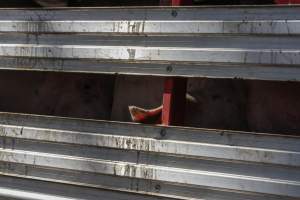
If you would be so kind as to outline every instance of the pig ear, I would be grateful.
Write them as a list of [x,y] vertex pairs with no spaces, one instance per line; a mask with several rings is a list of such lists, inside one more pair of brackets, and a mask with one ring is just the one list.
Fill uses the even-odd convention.
[[139,122],[145,119],[146,117],[147,111],[144,109],[134,106],[129,106],[129,110],[131,117],[132,121],[135,122]]
[[198,103],[197,99],[193,96],[191,94],[187,93],[186,96],[186,98],[187,102],[196,103]]

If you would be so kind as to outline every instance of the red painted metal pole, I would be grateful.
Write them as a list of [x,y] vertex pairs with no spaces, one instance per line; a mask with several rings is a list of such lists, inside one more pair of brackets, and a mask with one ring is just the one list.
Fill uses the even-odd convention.
[[192,5],[193,1],[191,0],[160,0],[160,5],[165,6],[177,6],[188,5]]
[[162,124],[165,125],[183,125],[185,113],[186,99],[187,78],[170,77],[165,79],[164,88],[163,101],[162,120]]
[[[183,125],[184,123],[185,110],[186,102],[186,94],[187,82],[187,78],[169,77],[165,79],[164,86],[163,102],[162,115],[162,124],[165,125]],[[190,5],[192,4],[192,0],[169,0],[168,5],[176,6],[185,5]],[[166,1],[163,2],[166,3]]]
[[172,0],[172,6],[176,6],[187,5],[191,5],[192,4],[192,0]]

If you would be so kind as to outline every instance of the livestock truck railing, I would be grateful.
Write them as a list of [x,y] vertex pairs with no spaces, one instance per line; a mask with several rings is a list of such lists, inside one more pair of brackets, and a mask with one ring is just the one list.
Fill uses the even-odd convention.
[[[259,200],[278,199],[295,200],[300,198],[300,137],[293,136],[265,134],[177,127],[154,126],[137,124],[6,113],[0,113],[0,196],[4,199],[194,199],[235,200],[254,199]],[[130,8],[32,9],[0,9],[0,69],[89,73],[127,74],[193,77],[232,78],[263,80],[300,81],[300,39],[300,6],[282,7],[263,6],[253,7]]]
[[0,10],[0,54],[1,58],[0,69],[57,71],[68,72],[109,73],[199,77],[226,78],[237,78],[267,80],[299,80],[299,38],[300,28],[299,15],[300,7],[267,7],[229,7],[217,8],[213,7],[195,8],[117,8],[29,10]]
[[30,199],[30,195],[35,194],[66,196],[72,199],[108,199],[107,195],[111,195],[109,199],[174,199],[265,199],[298,199],[300,195],[299,176],[300,157],[299,150],[300,141],[299,137],[261,134],[253,134],[241,132],[172,127],[163,127],[113,122],[51,117],[18,114],[0,113],[0,131],[1,141],[0,157],[1,185],[0,190],[9,190],[17,197],[18,193],[13,190],[27,191],[26,199]]

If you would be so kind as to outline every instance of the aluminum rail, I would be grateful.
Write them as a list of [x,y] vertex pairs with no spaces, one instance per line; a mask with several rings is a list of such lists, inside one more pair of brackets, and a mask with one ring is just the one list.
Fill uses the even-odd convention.
[[300,81],[300,75],[300,41],[300,6],[284,6],[276,7],[268,6],[252,7],[246,6],[244,7],[223,7],[163,8],[121,8],[39,9],[26,10],[18,9],[0,9],[0,69],[56,71],[69,72],[139,74],[173,76],[255,79],[263,80]]
[[23,195],[22,199],[34,199],[37,195],[41,195],[41,199],[53,195],[60,199],[135,199],[194,199],[235,200],[254,199],[258,200],[279,199],[295,200],[300,198],[300,137],[290,136],[201,129],[172,127],[150,126],[125,123],[41,116],[6,113],[0,113],[0,196],[5,196],[17,198]]

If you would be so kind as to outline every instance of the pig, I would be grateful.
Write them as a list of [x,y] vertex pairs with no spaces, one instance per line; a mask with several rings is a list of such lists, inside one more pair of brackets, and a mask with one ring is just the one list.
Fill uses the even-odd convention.
[[[148,124],[161,124],[162,122],[162,115],[163,105],[159,106],[159,107],[151,109],[146,109],[135,106],[131,106],[127,107],[129,108],[130,115],[133,122]],[[197,102],[197,101],[194,97],[189,94],[186,94],[186,100],[187,104],[196,104]]]

